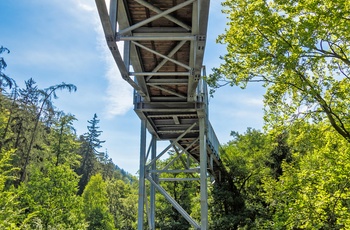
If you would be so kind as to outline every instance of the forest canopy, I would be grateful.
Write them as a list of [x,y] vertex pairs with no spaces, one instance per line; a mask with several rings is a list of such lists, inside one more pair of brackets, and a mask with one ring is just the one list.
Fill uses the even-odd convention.
[[265,127],[264,131],[249,129],[243,134],[232,132],[233,140],[223,146],[222,159],[230,175],[226,188],[214,188],[215,208],[216,208],[214,226],[222,229],[350,229],[349,174],[350,122],[349,118],[350,98],[350,4],[345,0],[334,1],[323,0],[288,1],[284,0],[225,0],[222,5],[229,21],[225,32],[218,37],[217,42],[226,45],[227,53],[221,57],[223,61],[221,65],[213,69],[213,73],[206,78],[215,91],[225,85],[245,87],[257,82],[265,87],[264,104],[264,114]]
[[350,35],[349,31],[350,11],[350,6],[347,0],[317,0],[295,1],[276,0],[272,1],[258,0],[228,0],[223,2],[224,12],[229,20],[228,27],[224,34],[220,35],[217,41],[227,46],[227,54],[222,56],[223,64],[213,70],[214,72],[208,79],[210,84],[215,88],[228,84],[244,87],[251,82],[262,82],[266,90],[265,99],[266,125],[270,127],[277,127],[298,118],[309,119],[315,122],[323,121],[328,123],[341,135],[350,142],[349,118],[349,102],[350,96],[348,92],[350,77]]
[[0,54],[0,197],[0,229],[124,229],[134,229],[136,222],[136,204],[130,201],[135,200],[137,179],[114,164],[108,154],[99,150],[104,142],[99,138],[101,131],[98,125],[99,121],[96,113],[88,123],[87,132],[79,137],[75,131],[74,126],[75,116],[59,110],[54,106],[54,99],[58,99],[58,91],[74,92],[78,89],[74,84],[61,83],[41,90],[32,77],[25,82],[25,88],[20,88],[14,79],[7,76],[5,70],[7,66],[5,59],[2,55],[11,53],[8,48],[0,47]]

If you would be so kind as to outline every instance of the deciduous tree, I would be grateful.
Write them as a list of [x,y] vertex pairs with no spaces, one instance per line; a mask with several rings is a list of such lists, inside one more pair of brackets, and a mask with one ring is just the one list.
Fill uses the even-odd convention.
[[113,218],[109,211],[108,202],[107,184],[104,182],[101,174],[97,174],[92,176],[83,193],[82,196],[84,200],[84,208],[86,219],[89,223],[88,229],[95,230],[110,230],[114,229]]
[[222,57],[223,62],[208,79],[212,86],[217,87],[223,84],[239,85],[245,87],[248,82],[263,82],[268,91],[265,96],[266,114],[265,119],[270,127],[279,127],[284,123],[299,117],[316,121],[327,119],[330,125],[344,138],[350,142],[349,109],[350,95],[348,91],[350,84],[350,34],[349,30],[350,12],[350,5],[347,0],[308,0],[304,1],[288,0],[227,0],[222,4],[229,20],[225,33],[219,36],[218,42],[227,45],[227,54]]

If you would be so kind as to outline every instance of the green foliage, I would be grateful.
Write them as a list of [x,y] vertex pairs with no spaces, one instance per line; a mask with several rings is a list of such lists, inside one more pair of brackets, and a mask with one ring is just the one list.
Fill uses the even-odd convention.
[[214,198],[212,206],[213,208],[212,212],[213,226],[216,229],[237,229],[245,226],[248,229],[256,228],[261,219],[268,219],[269,217],[263,197],[262,198],[263,189],[261,185],[265,177],[271,175],[271,168],[267,167],[267,163],[274,160],[269,153],[273,150],[273,145],[268,136],[254,129],[248,128],[244,135],[234,132],[231,133],[234,139],[224,146],[221,154],[221,158],[228,171],[229,175],[227,180],[215,186],[212,193]]
[[[0,56],[0,200],[0,229],[114,229],[114,225],[117,229],[136,229],[136,206],[137,194],[133,182],[137,179],[117,167],[108,156],[107,152],[103,153],[97,151],[103,141],[99,141],[98,137],[101,132],[97,126],[98,122],[96,114],[90,123],[89,132],[78,141],[73,124],[75,116],[59,111],[53,106],[53,99],[57,98],[56,91],[61,90],[67,90],[71,92],[77,90],[74,85],[63,83],[41,90],[33,79],[26,80],[24,88],[19,88],[16,83],[1,72],[7,67],[4,59]],[[100,172],[104,177],[92,178],[91,185],[86,190],[83,197],[77,195],[80,178],[85,175],[90,176]],[[78,169],[87,157],[90,157],[83,172]],[[9,51],[5,48],[0,47],[0,54]],[[5,89],[12,89],[9,93]],[[80,185],[80,190],[85,188]]]
[[53,122],[49,136],[50,148],[54,156],[52,160],[57,167],[60,164],[69,164],[72,166],[77,166],[80,162],[79,163],[80,158],[77,153],[80,146],[78,141],[76,141],[75,130],[73,126],[73,122],[77,119],[72,115],[66,115],[62,113],[58,113],[58,120]]
[[123,181],[119,179],[113,179],[107,181],[107,186],[108,202],[109,210],[113,217],[115,230],[116,229],[132,230],[137,228],[136,224],[137,210],[137,202],[138,197],[137,190],[132,188],[131,185],[127,184]]
[[[1,58],[0,56],[0,92],[2,92],[3,88],[3,87],[7,87],[11,88],[12,87],[14,83],[13,79],[12,79],[5,74],[4,75],[3,70],[5,70],[7,66],[7,64],[2,56]],[[0,54],[4,53],[10,53],[10,50],[5,47],[1,46],[0,49]]]
[[36,213],[36,217],[30,222],[30,226],[33,228],[40,226],[45,229],[55,228],[56,229],[84,229],[87,225],[84,218],[82,198],[76,195],[77,191],[78,179],[79,179],[75,172],[67,165],[63,165],[55,166],[52,164],[42,169],[37,168],[31,170],[30,178],[28,182],[21,185],[22,194],[21,201],[27,208],[26,213]]
[[250,129],[243,135],[234,133],[234,139],[223,147],[224,151],[221,155],[223,162],[227,167],[231,180],[227,180],[215,186],[212,192],[213,198],[212,211],[212,226],[216,229],[348,229],[350,221],[349,216],[350,200],[349,185],[349,156],[350,144],[335,131],[325,124],[311,124],[306,121],[300,120],[289,127],[290,132],[279,135],[267,135]]
[[[47,120],[46,121],[42,118],[41,122],[50,122],[52,113],[54,115],[53,107],[51,99],[52,95],[56,99],[57,97],[56,90],[60,90],[67,89],[69,92],[74,91],[77,89],[75,85],[71,84],[62,83],[48,88],[43,90],[44,91],[39,90],[35,90],[35,94],[39,97],[34,99],[42,103],[37,107],[34,105],[35,111],[38,108],[38,112],[34,111],[35,119],[34,126],[29,139],[29,145],[25,152],[24,157],[25,159],[24,164],[21,170],[21,176],[20,180],[23,181],[25,180],[27,171],[26,170],[29,163],[31,152],[33,147],[35,143],[35,140],[37,136],[37,131],[40,125],[40,120],[43,112],[47,112],[46,116]],[[31,79],[30,84],[35,84],[35,82]],[[36,89],[36,87],[33,88]]]
[[[305,142],[314,143],[310,149],[306,152],[300,151],[299,147],[293,151],[294,162],[290,163],[283,162],[283,174],[278,182],[271,179],[264,184],[267,201],[271,204],[270,208],[274,210],[273,221],[273,226],[277,229],[348,229],[350,226],[349,210],[350,206],[349,179],[349,156],[350,146],[346,140],[339,138],[339,134],[322,126],[313,126],[312,129],[317,130],[319,135],[310,136],[304,135],[300,131],[298,137],[298,142],[305,138]],[[306,130],[310,130],[310,125],[305,125]]]
[[340,0],[336,1],[328,0],[321,1],[315,0],[297,1],[275,0],[270,1],[260,0],[226,0],[223,5],[230,21],[226,32],[217,38],[219,43],[226,44],[228,53],[223,57],[224,63],[219,67],[214,69],[214,73],[208,79],[212,86],[217,87],[223,84],[239,85],[244,88],[248,82],[263,82],[267,90],[265,97],[266,113],[265,120],[268,127],[279,128],[287,122],[299,117],[317,122],[326,119],[341,136],[350,141],[350,132],[348,124],[349,105],[350,95],[346,92],[350,85],[350,42],[349,17],[350,7],[347,0]]
[[18,219],[20,215],[21,211],[18,207],[17,195],[13,188],[9,189],[6,188],[6,183],[8,180],[15,179],[11,175],[14,170],[16,170],[10,163],[11,156],[13,153],[13,151],[9,151],[5,152],[2,152],[0,156],[0,229],[17,229]]
[[84,211],[86,219],[89,223],[88,229],[95,230],[105,230],[114,229],[113,218],[109,212],[108,201],[107,184],[103,180],[101,174],[97,174],[92,176],[89,182],[86,186],[82,196],[84,200]]
[[[265,100],[265,121],[266,133],[257,133],[249,129],[244,135],[234,134],[234,139],[225,146],[222,155],[223,163],[227,165],[230,177],[222,186],[214,188],[213,221],[215,228],[219,229],[349,229],[349,201],[348,162],[350,135],[349,105],[350,101],[348,90],[350,86],[350,34],[349,30],[350,6],[346,0],[333,1],[325,0],[288,1],[284,0],[227,0],[222,4],[229,20],[227,31],[218,37],[218,42],[227,45],[227,53],[222,57],[223,62],[207,80],[214,89],[226,84],[246,87],[249,82],[261,82],[266,89]],[[236,202],[239,197],[242,203]]]

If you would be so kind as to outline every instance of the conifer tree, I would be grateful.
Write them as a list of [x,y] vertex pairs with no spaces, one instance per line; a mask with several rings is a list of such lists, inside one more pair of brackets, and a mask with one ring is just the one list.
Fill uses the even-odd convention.
[[102,131],[99,130],[98,122],[101,120],[97,119],[97,116],[95,112],[93,119],[87,122],[91,125],[87,126],[88,132],[81,136],[81,140],[82,142],[80,152],[82,159],[81,165],[78,170],[78,174],[82,175],[79,185],[79,194],[81,194],[92,175],[96,174],[98,170],[98,160],[103,160],[104,153],[97,150],[103,146],[101,144],[105,142],[100,140],[99,137],[101,135]]

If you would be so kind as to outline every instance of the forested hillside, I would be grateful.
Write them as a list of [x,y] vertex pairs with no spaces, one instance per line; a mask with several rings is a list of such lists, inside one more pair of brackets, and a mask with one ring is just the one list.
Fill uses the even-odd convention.
[[78,88],[71,84],[62,83],[42,90],[32,78],[26,81],[24,88],[19,88],[14,79],[8,77],[5,73],[6,63],[2,55],[10,53],[8,49],[1,47],[0,70],[0,229],[135,229],[137,204],[137,189],[135,183],[137,179],[115,165],[106,152],[99,151],[104,141],[99,139],[101,132],[98,126],[99,121],[96,114],[87,123],[87,129],[85,134],[77,136],[73,124],[76,119],[74,115],[64,113],[53,105],[58,93],[72,93]]

